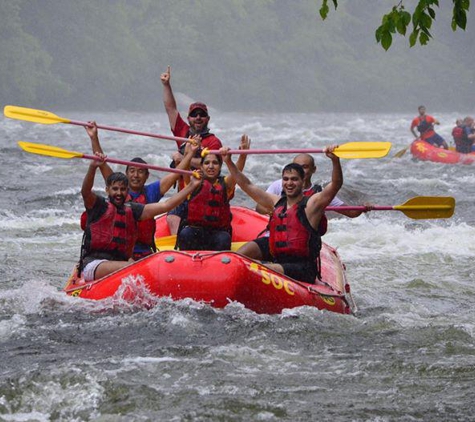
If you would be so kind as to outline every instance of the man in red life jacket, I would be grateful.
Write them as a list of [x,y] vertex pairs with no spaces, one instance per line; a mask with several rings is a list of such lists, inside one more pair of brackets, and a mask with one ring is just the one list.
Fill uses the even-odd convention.
[[[292,162],[301,165],[304,171],[303,195],[310,196],[323,190],[322,184],[312,184],[312,177],[316,172],[317,168],[313,158],[310,154],[302,153],[295,156]],[[261,250],[266,248],[266,236],[268,236],[268,230],[258,238],[251,242],[249,242],[242,246],[240,253],[258,261],[263,259]],[[282,185],[282,177],[270,184],[265,192],[279,196],[285,195]],[[363,213],[373,209],[373,204],[365,203],[365,211],[355,210],[342,210],[336,212],[351,218],[355,218],[359,216]],[[327,231],[328,221],[325,213],[320,220],[319,229],[320,236],[324,236]],[[335,196],[329,205],[331,207],[337,207],[348,206],[337,196]],[[256,211],[262,214],[267,214],[261,205],[257,204]]]
[[[153,203],[144,205],[136,202],[126,202],[128,187],[128,180],[124,173],[113,173],[107,178],[106,187],[107,199],[94,193],[93,188],[96,170],[104,162],[93,160],[84,179],[81,191],[87,215],[86,226],[83,239],[79,267],[85,281],[91,281],[105,276],[129,264],[132,259],[133,249],[138,236],[138,222],[152,219],[157,215],[168,211],[181,203],[199,184],[199,179],[192,177],[190,183],[182,190],[163,203]],[[103,154],[97,153],[98,157],[105,158]]]
[[[198,135],[202,138],[201,145],[202,148],[207,148],[211,150],[216,150],[222,147],[222,143],[215,135],[211,133],[208,126],[210,118],[206,104],[199,102],[192,103],[189,107],[187,119],[188,123],[185,122],[178,111],[176,102],[170,82],[171,78],[171,69],[169,65],[167,71],[161,74],[161,81],[163,85],[163,100],[166,112],[168,116],[171,129],[174,136],[187,138],[194,135]],[[167,219],[171,234],[176,234],[178,230],[181,219],[186,215],[186,203],[168,214]],[[182,142],[177,141],[178,150],[173,156],[173,166],[177,166],[183,158]],[[191,162],[191,168],[196,169],[200,168],[201,159],[200,155],[201,151],[198,151]],[[179,183],[179,190],[183,187],[182,178]]]
[[[145,168],[130,165],[126,167],[126,174],[129,184],[126,202],[134,202],[145,204],[159,202],[168,191],[177,181],[181,176],[176,173],[169,173],[160,180],[147,184],[146,183],[149,177],[149,170]],[[137,260],[149,255],[156,251],[155,242],[155,221],[151,219],[138,222],[139,234],[134,248],[133,259]],[[188,169],[193,158],[200,147],[200,140],[199,136],[194,136],[195,143],[186,143],[185,155],[183,159],[177,167],[180,169]],[[99,141],[97,126],[95,122],[88,122],[92,125],[85,128],[91,140],[92,152],[104,153]],[[100,167],[101,173],[105,181],[113,171],[105,161]],[[137,157],[130,160],[134,162],[147,164],[142,158]]]
[[304,171],[301,165],[293,163],[286,165],[282,172],[282,186],[286,196],[280,196],[268,193],[251,182],[234,164],[229,154],[224,154],[223,158],[231,174],[241,189],[271,214],[269,226],[268,249],[262,251],[266,266],[276,271],[298,280],[310,283],[314,283],[319,274],[319,255],[321,247],[321,240],[319,232],[320,221],[326,208],[331,202],[343,184],[343,176],[339,158],[333,153],[335,146],[325,148],[326,156],[332,160],[333,168],[331,182],[321,191],[309,197],[303,194]]
[[[295,163],[300,164],[304,170],[304,195],[309,196],[321,191],[323,189],[321,185],[317,183],[313,184],[311,179],[317,170],[314,159],[310,154],[304,153],[300,153],[294,157],[292,162]],[[282,180],[281,178],[271,183],[267,189],[266,192],[276,195],[282,196]],[[365,211],[355,210],[342,210],[337,212],[348,217],[353,218],[360,216]],[[347,204],[336,195],[329,206],[336,207],[346,206]],[[262,208],[258,203],[255,210],[263,214]],[[371,205],[367,204],[367,211],[371,210]]]
[[[422,105],[418,107],[419,116],[415,117],[412,122],[410,129],[415,138],[419,138],[431,144],[440,148],[448,149],[448,145],[442,137],[436,133],[434,129],[434,125],[440,125],[439,121],[432,116],[426,114],[426,107]],[[419,135],[416,132],[416,128],[418,129]]]

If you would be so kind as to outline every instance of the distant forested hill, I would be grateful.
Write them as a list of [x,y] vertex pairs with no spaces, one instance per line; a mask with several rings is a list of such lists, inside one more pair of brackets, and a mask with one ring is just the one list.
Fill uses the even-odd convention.
[[475,23],[469,21],[467,31],[451,32],[449,5],[441,5],[433,33],[435,38],[428,46],[409,48],[407,40],[397,39],[388,52],[375,43],[374,31],[391,2],[376,0],[342,0],[338,10],[323,23],[318,15],[319,2],[312,0],[289,1],[277,0],[80,0],[13,0],[0,2],[0,96],[2,103],[38,108],[53,108],[162,111],[160,73],[172,65],[172,84],[175,91],[208,102],[215,108],[230,111],[267,111],[294,112],[317,111],[399,111],[414,110],[420,102],[440,111],[474,110],[475,82]]

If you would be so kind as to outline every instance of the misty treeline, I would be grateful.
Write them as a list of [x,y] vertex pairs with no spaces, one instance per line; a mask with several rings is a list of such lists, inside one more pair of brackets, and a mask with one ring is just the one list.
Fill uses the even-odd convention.
[[[422,102],[433,110],[473,110],[474,86],[475,30],[453,33],[449,24],[437,24],[433,40],[428,46],[409,49],[405,40],[395,42],[387,53],[376,44],[374,33],[388,4],[377,0],[340,1],[338,11],[323,22],[319,16],[319,2],[314,0],[287,1],[279,0],[80,0],[0,0],[0,96],[2,103],[48,109],[72,109],[162,111],[160,73],[172,65],[172,84],[175,91],[206,102],[223,111],[398,111],[413,110]],[[449,21],[451,10],[442,6],[437,19]]]

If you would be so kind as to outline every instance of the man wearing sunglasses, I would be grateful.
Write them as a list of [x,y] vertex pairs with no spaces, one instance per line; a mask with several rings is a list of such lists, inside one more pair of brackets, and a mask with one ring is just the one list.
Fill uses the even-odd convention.
[[[188,138],[198,134],[201,138],[201,147],[213,150],[217,150],[221,148],[222,144],[218,137],[217,137],[209,131],[208,125],[210,118],[206,104],[199,102],[192,103],[189,107],[187,119],[188,123],[185,122],[178,111],[176,101],[172,89],[170,81],[171,77],[171,69],[169,65],[166,72],[162,73],[160,78],[163,85],[163,98],[165,109],[169,119],[171,130],[174,136]],[[171,234],[176,234],[181,219],[186,216],[186,203],[183,203],[181,206],[173,210],[168,214],[167,219]],[[184,143],[177,140],[178,151],[172,155],[173,161],[172,166],[175,167],[183,160],[184,154]],[[191,168],[200,168],[201,162],[201,149],[191,161]],[[179,183],[179,189],[183,189],[183,178]]]

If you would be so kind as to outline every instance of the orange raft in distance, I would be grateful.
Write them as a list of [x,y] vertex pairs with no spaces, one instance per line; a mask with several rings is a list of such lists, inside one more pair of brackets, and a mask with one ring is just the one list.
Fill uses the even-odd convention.
[[[273,271],[256,262],[233,251],[177,251],[173,249],[175,244],[175,236],[170,236],[165,216],[159,216],[156,223],[156,242],[160,251],[103,278],[87,283],[72,274],[64,290],[69,295],[86,299],[99,300],[111,297],[118,297],[131,302],[140,299],[144,286],[153,295],[159,297],[171,297],[174,301],[189,298],[217,308],[223,308],[231,302],[238,302],[257,313],[272,314],[280,313],[285,309],[303,306],[310,306],[348,315],[356,310],[345,275],[345,269],[335,249],[323,243],[321,254],[322,279],[313,284],[300,282]],[[268,218],[244,207],[232,207],[233,219],[233,249],[238,248],[242,243],[256,238],[266,227]]]
[[446,150],[442,148],[439,148],[420,139],[417,139],[412,142],[410,149],[411,154],[416,158],[423,161],[429,161],[450,164],[471,164],[475,163],[475,152],[467,154],[460,153],[452,149]]

